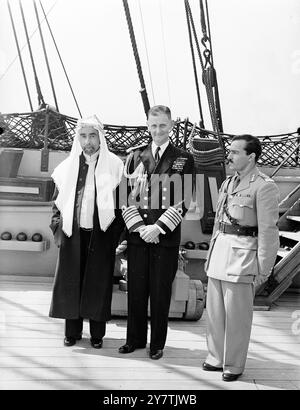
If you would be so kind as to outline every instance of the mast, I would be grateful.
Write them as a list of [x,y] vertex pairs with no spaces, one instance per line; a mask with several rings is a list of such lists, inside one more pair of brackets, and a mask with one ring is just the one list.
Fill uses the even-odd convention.
[[58,104],[55,90],[52,76],[51,72],[48,58],[47,54],[44,40],[42,32],[41,25],[39,18],[39,16],[35,0],[33,0],[33,3],[37,21],[38,26],[41,40],[42,46],[44,53],[45,60],[51,85],[53,96],[54,99],[57,112],[59,112]]
[[40,109],[41,106],[45,107],[46,105],[42,94],[41,89],[38,78],[35,64],[34,60],[30,41],[28,32],[27,27],[25,16],[22,5],[21,0],[19,0],[19,5],[22,17],[25,33],[29,51],[33,70],[38,98],[38,104]]
[[136,41],[132,22],[129,8],[128,1],[127,0],[123,0],[123,4],[126,16],[127,23],[129,31],[132,46],[136,64],[137,69],[141,87],[140,93],[141,93],[142,100],[146,117],[148,116],[148,112],[150,108],[146,87],[143,75],[142,68],[140,60]]
[[[208,5],[207,0],[205,0],[205,6],[207,25],[209,42],[211,54],[211,64],[214,71],[214,81],[215,79],[214,86],[215,95],[216,115],[220,132],[223,133],[223,123],[222,118],[220,101],[219,92],[218,86],[217,75],[216,71],[214,67],[213,53],[212,44],[212,40],[210,28],[210,23]],[[203,8],[203,4],[201,4],[201,8]]]
[[7,0],[7,4],[9,12],[11,22],[13,30],[15,40],[19,58],[23,75],[25,85],[31,111],[33,112],[33,107],[30,94],[27,80],[24,66],[22,58],[18,40],[14,22],[12,13],[11,8],[9,2],[9,0]]

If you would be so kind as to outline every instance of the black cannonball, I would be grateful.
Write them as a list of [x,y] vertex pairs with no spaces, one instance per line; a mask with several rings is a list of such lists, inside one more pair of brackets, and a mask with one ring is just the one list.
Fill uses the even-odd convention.
[[32,236],[32,241],[37,242],[41,242],[43,239],[42,235],[39,233],[34,233]]
[[209,244],[206,242],[200,242],[198,246],[200,250],[208,250],[209,248]]
[[22,232],[21,232],[17,234],[16,239],[19,241],[25,241],[27,240],[27,236],[26,233]]
[[188,250],[195,249],[195,243],[193,241],[189,241],[185,243],[185,246],[184,244],[185,249],[190,249]]
[[1,234],[1,239],[4,240],[11,240],[12,238],[12,234],[10,232],[6,231]]

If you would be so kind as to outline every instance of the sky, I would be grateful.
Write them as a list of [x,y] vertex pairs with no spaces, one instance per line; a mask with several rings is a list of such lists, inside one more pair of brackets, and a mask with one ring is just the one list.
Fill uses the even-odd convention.
[[[208,0],[214,61],[218,77],[224,131],[230,133],[251,133],[255,135],[269,135],[295,131],[300,125],[299,97],[300,93],[300,0]],[[83,116],[95,114],[106,124],[125,125],[145,125],[146,119],[139,91],[140,87],[122,1],[117,0],[41,0],[45,10]],[[170,106],[174,118],[188,118],[193,122],[199,122],[199,116],[184,5],[184,0],[128,0],[130,8],[150,104],[165,104]],[[0,0],[0,112],[5,113],[30,111],[8,11],[6,0]],[[41,25],[44,36],[60,112],[67,115],[78,117],[79,115],[47,27],[44,20]],[[22,0],[40,85],[46,102],[54,106],[54,101],[41,44],[32,0]],[[38,107],[34,81],[18,0],[10,0],[34,108]],[[206,128],[211,129],[211,125],[204,88],[200,88]],[[199,38],[201,38],[198,0],[190,0]],[[39,17],[43,20],[38,0]]]

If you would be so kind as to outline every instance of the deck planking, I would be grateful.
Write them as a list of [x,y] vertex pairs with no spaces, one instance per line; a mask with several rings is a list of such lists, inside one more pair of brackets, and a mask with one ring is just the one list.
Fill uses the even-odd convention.
[[126,335],[126,318],[116,317],[108,323],[106,336],[102,350],[93,349],[89,344],[88,323],[84,322],[84,338],[75,345],[69,348],[63,346],[64,320],[48,318],[48,314],[51,296],[51,284],[48,280],[37,282],[35,277],[32,281],[21,280],[13,282],[10,278],[2,277],[0,281],[0,389],[47,390],[73,389],[78,390],[146,390],[300,390],[300,294],[285,292],[269,311],[255,311],[254,316],[248,358],[244,374],[238,381],[231,383],[222,382],[220,373],[204,372],[201,367],[207,353],[206,348],[205,333],[206,311],[198,322],[191,322],[173,319],[169,321],[168,336],[163,358],[158,361],[151,361],[148,356],[148,349],[137,350],[129,355],[120,355],[117,348],[124,343]]

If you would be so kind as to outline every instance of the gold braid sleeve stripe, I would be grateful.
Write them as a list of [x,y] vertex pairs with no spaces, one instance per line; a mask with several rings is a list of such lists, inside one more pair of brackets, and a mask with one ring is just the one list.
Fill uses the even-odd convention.
[[177,210],[177,209],[173,207],[169,207],[160,217],[156,222],[157,226],[158,225],[164,230],[168,232],[172,232],[181,222],[183,218],[182,218],[180,210]]
[[122,210],[122,215],[125,222],[126,226],[130,233],[136,229],[137,228],[144,225],[144,222],[137,209],[136,206],[133,205],[127,208],[124,207]]

